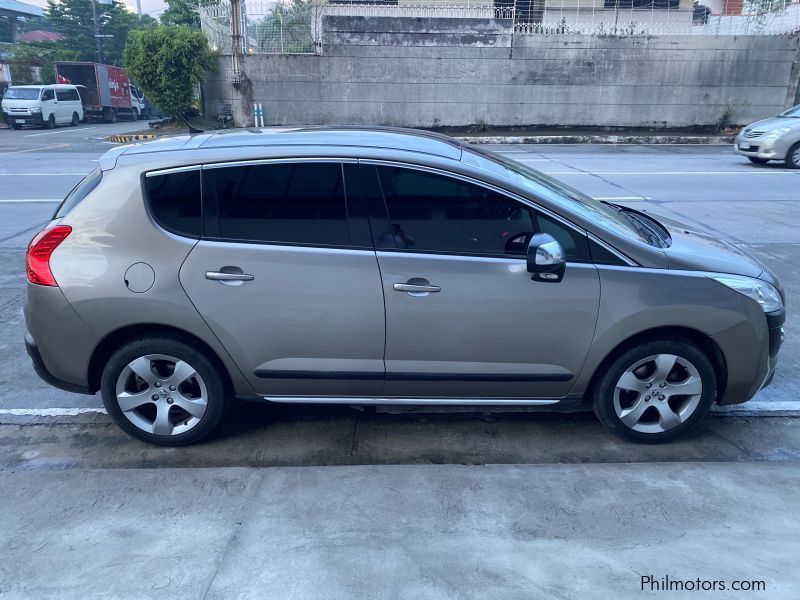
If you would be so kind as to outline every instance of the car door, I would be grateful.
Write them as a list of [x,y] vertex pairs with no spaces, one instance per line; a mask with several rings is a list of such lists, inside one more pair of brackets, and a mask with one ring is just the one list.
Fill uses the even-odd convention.
[[[489,398],[559,398],[568,393],[583,364],[592,341],[597,317],[600,291],[598,271],[590,260],[586,235],[556,217],[484,185],[439,172],[390,164],[363,165],[362,181],[368,197],[380,199],[380,206],[372,209],[372,226],[386,301],[386,380],[384,395],[398,397]],[[527,241],[534,232],[549,232],[563,245],[569,262],[562,282],[533,281],[526,268]]]
[[274,398],[286,396],[376,396],[383,386],[385,327],[382,287],[375,253],[372,247],[367,219],[348,214],[344,170],[352,166],[336,160],[296,160],[292,161],[264,161],[203,167],[204,235],[181,267],[180,279],[190,299],[259,394]]
[[54,89],[44,89],[42,92],[41,98],[42,118],[45,123],[49,120],[49,116],[52,114],[56,123],[60,122],[60,117],[58,113],[58,105]]

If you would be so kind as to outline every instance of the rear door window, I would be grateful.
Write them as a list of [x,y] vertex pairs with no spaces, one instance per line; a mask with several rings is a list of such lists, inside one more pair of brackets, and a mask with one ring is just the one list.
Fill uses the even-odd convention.
[[204,195],[210,205],[207,213],[206,236],[224,240],[330,246],[348,246],[352,244],[348,220],[342,164],[336,162],[299,162],[249,165],[204,169]]
[[163,173],[150,173],[146,175],[145,180],[147,202],[151,213],[155,221],[166,230],[189,237],[198,238],[202,235],[201,176],[199,167],[189,170],[185,170]]
[[67,89],[65,90],[57,90],[56,93],[57,99],[60,101],[79,101],[80,99],[78,94],[75,89]]

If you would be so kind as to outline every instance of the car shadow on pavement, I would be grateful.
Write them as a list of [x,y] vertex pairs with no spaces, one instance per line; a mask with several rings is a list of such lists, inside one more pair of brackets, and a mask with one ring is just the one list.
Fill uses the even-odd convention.
[[354,408],[346,406],[255,404],[235,402],[217,433],[195,446],[175,448],[152,446],[129,437],[110,421],[87,423],[60,423],[0,426],[0,469],[22,470],[88,468],[177,468],[411,464],[508,464],[791,461],[800,459],[800,431],[794,418],[752,418],[709,416],[694,430],[676,440],[661,444],[637,444],[613,436],[589,413],[564,414],[537,412],[418,412],[386,413],[370,408]]

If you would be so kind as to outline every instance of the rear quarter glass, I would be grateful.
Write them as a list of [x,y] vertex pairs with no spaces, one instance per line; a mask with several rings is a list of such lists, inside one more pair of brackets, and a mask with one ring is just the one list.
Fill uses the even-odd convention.
[[102,180],[103,176],[102,170],[99,167],[87,175],[73,188],[61,203],[52,218],[57,219],[64,217],[90,194],[99,184]]

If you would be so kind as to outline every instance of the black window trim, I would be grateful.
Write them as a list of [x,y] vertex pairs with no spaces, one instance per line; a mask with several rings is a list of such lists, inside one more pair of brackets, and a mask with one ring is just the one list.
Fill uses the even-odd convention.
[[[462,253],[443,251],[379,248],[374,243],[370,246],[358,245],[334,245],[293,242],[281,242],[219,238],[205,235],[205,207],[202,171],[230,167],[303,162],[336,162],[342,164],[351,164],[381,166],[390,166],[414,169],[450,177],[483,187],[522,203],[557,221],[579,235],[583,235],[602,246],[624,262],[625,266],[636,267],[640,265],[618,250],[591,232],[587,231],[556,213],[517,193],[482,180],[459,173],[425,165],[395,160],[345,157],[283,157],[264,159],[247,159],[220,162],[202,163],[159,169],[143,172],[143,178],[193,170],[199,170],[201,179],[201,201],[202,229],[199,239],[164,227],[153,217],[145,185],[142,186],[148,216],[158,227],[172,234],[188,239],[219,242],[274,246],[307,247],[364,251],[461,256],[465,257],[496,258],[517,261],[521,258],[495,254]],[[350,210],[347,193],[347,181],[345,177],[345,203],[348,219]],[[590,261],[567,261],[576,264],[597,263]]]
[[[586,237],[588,242],[589,237],[598,242],[615,255],[619,257],[627,266],[639,266],[635,262],[608,244],[599,240],[596,236],[554,212],[516,193],[493,184],[464,174],[419,164],[393,160],[369,159],[358,159],[360,164],[368,164],[376,166],[390,166],[414,169],[457,179],[487,189],[521,203],[555,220],[566,227],[577,235]],[[524,260],[525,256],[513,257],[504,254],[478,253],[387,248],[376,248],[376,251],[415,254],[447,255],[469,257],[496,258],[519,261]],[[588,260],[572,260],[567,263],[580,264],[596,264],[590,259]]]

